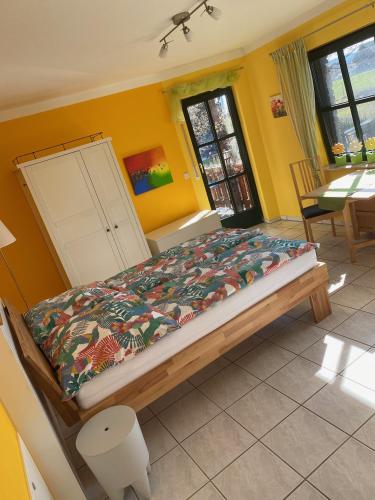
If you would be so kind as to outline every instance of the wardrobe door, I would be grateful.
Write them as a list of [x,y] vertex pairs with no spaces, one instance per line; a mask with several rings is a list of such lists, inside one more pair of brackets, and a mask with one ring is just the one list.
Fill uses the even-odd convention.
[[116,161],[112,155],[112,150],[108,144],[101,144],[81,150],[81,154],[94,187],[106,216],[110,223],[113,234],[126,267],[130,267],[141,262],[150,257],[150,253],[138,220],[131,202],[128,197],[127,191]]
[[60,156],[23,168],[24,173],[33,196],[68,276],[73,286],[84,284],[92,281],[105,279],[122,270],[124,266],[121,259],[109,225],[92,186],[79,152]]

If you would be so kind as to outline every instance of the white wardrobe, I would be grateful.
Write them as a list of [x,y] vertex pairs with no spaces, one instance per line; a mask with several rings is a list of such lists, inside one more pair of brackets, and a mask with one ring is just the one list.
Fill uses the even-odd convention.
[[18,165],[22,172],[33,199],[72,286],[76,286],[98,280],[103,280],[148,258],[150,254],[143,232],[125,184],[109,137],[108,138]]

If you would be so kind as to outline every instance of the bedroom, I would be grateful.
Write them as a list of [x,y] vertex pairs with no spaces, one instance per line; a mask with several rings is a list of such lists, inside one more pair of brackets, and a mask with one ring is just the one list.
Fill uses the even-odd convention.
[[[375,24],[374,9],[364,1],[330,1],[288,2],[281,7],[275,1],[256,8],[243,1],[235,4],[220,0],[211,3],[223,12],[218,21],[199,9],[186,24],[194,36],[189,43],[178,30],[172,34],[166,58],[158,58],[162,38],[174,26],[170,19],[176,12],[194,9],[200,2],[163,2],[162,6],[149,2],[136,8],[131,2],[110,2],[111,8],[79,6],[19,2],[7,7],[4,19],[2,65],[6,70],[1,82],[0,147],[0,219],[17,240],[1,249],[0,295],[22,313],[40,301],[61,294],[72,280],[56,245],[51,243],[41,212],[32,205],[31,176],[21,177],[19,172],[39,163],[20,169],[12,161],[17,157],[100,132],[105,140],[112,137],[113,156],[142,234],[146,235],[184,217],[213,209],[207,172],[200,172],[191,124],[173,121],[169,99],[169,89],[199,83],[201,94],[212,89],[212,77],[235,78],[230,85],[234,98],[231,117],[254,202],[260,209],[264,223],[231,220],[229,227],[259,226],[263,233],[285,239],[306,239],[289,164],[305,157],[289,116],[273,117],[270,98],[281,93],[276,67],[269,54],[306,35],[305,44],[309,53]],[[254,357],[270,346],[270,357],[277,363],[280,356],[297,355],[295,372],[284,370],[285,380],[301,378],[304,397],[263,382],[266,377],[237,362],[241,356],[247,359],[258,335],[238,350],[239,356],[220,357],[210,372],[211,385],[223,383],[223,375],[232,371],[244,375],[246,391],[229,404],[212,401],[194,375],[171,394],[167,408],[148,413],[150,419],[144,423],[145,439],[154,440],[158,457],[151,465],[155,477],[162,476],[179,455],[191,478],[178,469],[168,486],[173,489],[180,482],[183,488],[175,498],[241,498],[309,498],[307,494],[332,498],[344,498],[337,482],[326,478],[336,466],[335,459],[323,468],[329,455],[345,458],[358,451],[360,485],[344,483],[347,491],[354,487],[360,489],[363,498],[370,498],[373,485],[368,469],[374,452],[371,442],[374,408],[371,374],[374,321],[373,316],[375,254],[371,247],[358,250],[354,264],[346,245],[343,220],[336,221],[337,238],[331,237],[331,227],[325,223],[313,224],[313,236],[321,246],[317,257],[329,266],[329,294],[333,312],[322,324],[312,327],[306,301],[290,312],[271,311],[275,318],[283,317],[273,325],[280,331],[284,328],[290,339],[270,341],[256,348]],[[128,158],[161,148],[173,181],[136,195]],[[321,433],[328,432],[334,447],[312,446],[313,433],[306,437],[303,448],[289,454],[295,445],[292,440],[284,451],[273,428],[289,422],[294,435],[311,423],[293,421],[297,404],[300,414],[311,416]],[[158,414],[178,412],[185,400],[193,416],[196,393],[221,411],[208,419],[201,419],[204,408],[197,404],[198,426],[188,433],[164,424]],[[240,407],[258,396],[264,419],[278,399],[292,410],[262,433],[240,417],[250,409]],[[251,453],[269,450],[259,457],[275,478],[279,472],[286,478],[285,490],[264,490],[262,474],[252,491],[245,478],[254,457]],[[195,441],[216,432],[213,421],[221,433],[233,422],[235,451],[224,438],[217,450],[201,452]],[[49,487],[56,493],[58,481],[34,449],[30,450]],[[324,134],[318,133],[318,150],[322,165],[333,163]],[[242,469],[241,456],[249,457],[238,483],[246,490],[231,490],[227,477]],[[342,377],[345,356],[355,356],[359,352],[363,363],[353,364],[353,377]],[[0,397],[24,441],[32,448],[5,398],[8,387],[1,388]],[[321,380],[313,368],[335,375],[336,383]],[[295,462],[308,453],[315,455],[302,471]],[[62,147],[35,154],[39,158],[61,153]],[[206,462],[212,463],[222,453],[224,462],[213,471]],[[87,146],[87,139],[65,145],[65,149]],[[342,176],[339,170],[326,172],[329,182]],[[104,280],[117,273],[111,270],[93,278]],[[153,487],[155,499],[171,494]],[[76,262],[89,265],[84,252],[79,254]],[[79,471],[88,479],[87,467],[79,460]],[[321,368],[322,346],[329,367]],[[329,412],[326,397],[338,402]],[[34,160],[33,155],[18,159],[18,164]],[[256,392],[249,379],[262,381]],[[236,30],[230,40],[222,34]],[[101,498],[94,486],[89,494]],[[374,87],[371,77],[368,84],[373,97]],[[275,334],[270,326],[263,336]],[[275,442],[268,441],[264,435],[275,436]],[[228,408],[237,404],[238,415]],[[158,12],[148,17],[146,8]],[[310,348],[308,358],[299,355]],[[114,25],[110,37],[106,27]],[[348,381],[344,389],[337,382]],[[365,97],[366,103],[371,106],[371,97]],[[66,195],[61,185],[61,201]],[[212,346],[206,351],[214,357]]]

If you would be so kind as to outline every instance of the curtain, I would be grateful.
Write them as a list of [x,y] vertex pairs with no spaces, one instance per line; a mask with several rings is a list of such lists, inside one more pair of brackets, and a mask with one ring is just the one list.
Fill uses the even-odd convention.
[[272,57],[277,69],[278,76],[287,111],[292,121],[295,132],[306,157],[313,159],[312,164],[312,172],[316,188],[322,184],[319,175],[319,167],[317,157],[317,141],[316,128],[315,101],[313,81],[304,41],[298,40],[279,49],[272,53]]
[[177,122],[181,122],[185,121],[181,105],[181,100],[201,93],[231,86],[239,77],[241,68],[232,69],[218,73],[213,73],[205,77],[195,81],[179,84],[164,90],[168,97],[172,121]]

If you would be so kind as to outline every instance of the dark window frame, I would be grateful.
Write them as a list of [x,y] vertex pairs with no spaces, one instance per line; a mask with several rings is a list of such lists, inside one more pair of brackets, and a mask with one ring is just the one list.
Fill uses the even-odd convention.
[[[181,103],[186,123],[197,161],[199,162],[200,154],[199,149],[212,144],[216,145],[223,169],[225,177],[217,182],[208,183],[206,174],[202,171],[202,178],[209,201],[212,209],[215,209],[215,205],[210,188],[221,183],[227,183],[234,214],[226,218],[221,219],[221,222],[224,227],[249,227],[263,222],[263,214],[254,175],[249,157],[235,98],[232,87],[229,86],[224,88],[219,88],[213,91],[204,92],[195,96],[183,99]],[[198,144],[195,139],[195,134],[188,113],[188,107],[201,102],[204,102],[213,135],[213,139]],[[233,126],[233,132],[219,136],[215,127],[211,111],[208,105],[208,101],[220,95],[225,95],[227,100],[228,107]],[[237,174],[228,174],[222,152],[220,146],[220,142],[235,136],[238,145],[244,171]],[[250,195],[252,198],[253,207],[247,210],[238,211],[230,186],[230,181],[245,174],[249,185]]]
[[[345,108],[350,108],[354,126],[358,140],[363,141],[363,134],[358,111],[357,106],[363,103],[375,101],[375,85],[373,95],[365,98],[355,98],[344,53],[344,49],[373,36],[375,41],[375,23],[364,28],[343,37],[309,52],[308,55],[314,83],[316,102],[316,108],[321,131],[327,154],[330,161],[334,163],[334,156],[331,150],[332,145],[329,139],[329,135],[334,136],[333,129],[333,125],[329,128],[328,120],[324,120],[324,113]],[[347,96],[347,101],[339,104],[324,104],[322,101],[322,93],[328,103],[328,91],[324,92],[324,83],[318,75],[314,63],[323,57],[336,52],[337,52],[343,80]]]

